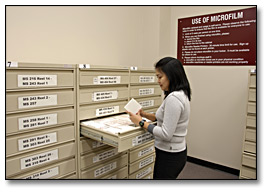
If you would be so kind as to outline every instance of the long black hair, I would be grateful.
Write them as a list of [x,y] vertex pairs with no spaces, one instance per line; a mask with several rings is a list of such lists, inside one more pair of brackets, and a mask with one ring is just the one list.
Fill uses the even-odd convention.
[[165,97],[166,98],[171,92],[176,91],[183,90],[186,96],[187,96],[190,102],[191,98],[191,92],[190,85],[185,72],[184,68],[182,64],[178,59],[170,57],[165,57],[158,61],[155,66],[156,69],[165,73],[169,81],[169,87],[168,91],[164,91]]

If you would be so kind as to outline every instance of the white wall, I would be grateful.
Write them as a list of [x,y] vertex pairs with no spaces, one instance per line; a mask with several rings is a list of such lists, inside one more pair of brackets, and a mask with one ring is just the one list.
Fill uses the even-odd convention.
[[117,66],[148,66],[153,67],[154,61],[158,59],[159,51],[159,16],[160,6],[154,6],[87,6],[13,6],[6,9],[6,54],[7,60],[23,62],[60,63],[86,63],[98,65]]

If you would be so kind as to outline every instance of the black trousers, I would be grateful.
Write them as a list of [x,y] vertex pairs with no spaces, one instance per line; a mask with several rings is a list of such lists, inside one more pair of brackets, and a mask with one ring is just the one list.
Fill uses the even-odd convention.
[[184,167],[186,163],[187,159],[187,148],[183,151],[175,153],[167,152],[161,150],[157,148],[155,148],[156,154],[156,158],[155,162],[154,169],[153,179],[176,179],[177,177]]

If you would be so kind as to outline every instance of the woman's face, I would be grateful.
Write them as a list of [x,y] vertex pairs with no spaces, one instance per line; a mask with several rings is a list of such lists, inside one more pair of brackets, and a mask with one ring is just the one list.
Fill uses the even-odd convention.
[[169,89],[169,81],[165,73],[160,70],[156,69],[156,74],[158,81],[158,83],[163,91],[168,91]]

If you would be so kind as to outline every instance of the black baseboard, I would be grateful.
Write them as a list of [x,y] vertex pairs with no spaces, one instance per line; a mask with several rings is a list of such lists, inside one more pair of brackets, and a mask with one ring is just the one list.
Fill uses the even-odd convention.
[[235,175],[239,176],[240,170],[239,170],[232,168],[217,164],[203,160],[196,158],[188,156],[187,157],[187,161],[190,162],[200,165],[215,169],[229,173]]

